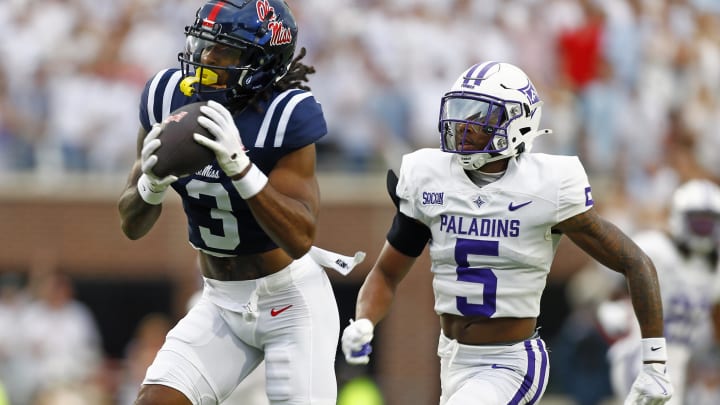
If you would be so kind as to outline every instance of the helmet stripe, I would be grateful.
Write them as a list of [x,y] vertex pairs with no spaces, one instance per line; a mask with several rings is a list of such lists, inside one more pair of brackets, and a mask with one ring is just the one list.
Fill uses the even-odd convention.
[[[490,69],[495,66],[500,64],[498,62],[488,62],[484,64],[477,64],[472,67],[468,72],[462,85],[469,85],[471,80],[475,80],[475,85],[479,85],[481,80],[485,79],[485,76]],[[479,67],[483,66],[476,75],[475,72]]]
[[216,18],[222,8],[224,4],[224,2],[220,1],[222,2],[218,2],[214,5],[207,18],[203,20],[202,24],[205,28],[206,27],[212,28],[214,26]]

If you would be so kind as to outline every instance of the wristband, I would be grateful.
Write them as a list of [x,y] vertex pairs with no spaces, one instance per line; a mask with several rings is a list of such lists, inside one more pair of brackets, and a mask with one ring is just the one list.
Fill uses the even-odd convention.
[[667,362],[666,339],[663,337],[657,337],[655,338],[646,338],[642,339],[642,356],[643,362]]
[[249,170],[240,180],[233,180],[233,184],[243,199],[248,199],[253,197],[257,194],[264,188],[268,181],[267,177],[256,165],[252,164]]
[[153,205],[157,205],[161,204],[164,198],[167,188],[163,188],[162,190],[158,191],[153,191],[152,183],[150,179],[147,174],[143,173],[138,180],[137,187],[139,194],[144,201],[149,204]]

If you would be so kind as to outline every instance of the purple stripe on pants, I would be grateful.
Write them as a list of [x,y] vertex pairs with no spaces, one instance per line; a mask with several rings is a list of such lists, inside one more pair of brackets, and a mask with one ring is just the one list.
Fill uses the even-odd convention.
[[[519,405],[521,402],[532,388],[536,373],[535,366],[535,352],[532,345],[532,340],[524,341],[526,351],[528,356],[528,363],[527,372],[521,384],[516,393],[508,405]],[[538,347],[541,357],[541,361],[540,376],[537,389],[532,399],[526,404],[530,405],[535,404],[544,388],[545,375],[547,370],[547,354],[541,340],[537,338]]]

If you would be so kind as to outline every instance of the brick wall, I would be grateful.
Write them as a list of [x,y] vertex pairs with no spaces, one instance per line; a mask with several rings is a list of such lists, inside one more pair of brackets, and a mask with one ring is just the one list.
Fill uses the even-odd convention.
[[[165,204],[159,221],[149,234],[137,241],[128,240],[121,232],[115,192],[91,196],[69,191],[39,195],[0,188],[0,272],[15,271],[25,272],[35,268],[57,268],[77,278],[122,280],[165,279],[175,285],[174,308],[177,317],[184,313],[186,301],[197,288],[198,274],[195,264],[195,253],[187,241],[185,218],[178,200],[172,198]],[[375,371],[389,404],[434,404],[439,396],[436,350],[438,322],[432,310],[432,293],[427,259],[423,256],[400,288],[397,300],[390,315],[378,330],[375,363]],[[347,181],[326,179],[320,188],[324,191],[316,245],[350,255],[360,249],[367,253],[367,260],[346,277],[329,270],[333,283],[358,288],[381,248],[394,211],[384,192],[384,179],[374,182],[378,187],[369,186],[361,181],[352,181],[357,186],[347,188]],[[338,302],[345,307],[354,307],[354,297],[337,296]],[[347,324],[347,319],[341,319],[341,329]],[[344,183],[343,188],[334,182]]]

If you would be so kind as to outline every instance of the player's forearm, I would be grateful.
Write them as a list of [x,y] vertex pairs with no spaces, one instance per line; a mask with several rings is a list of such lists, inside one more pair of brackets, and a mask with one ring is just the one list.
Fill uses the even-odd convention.
[[356,314],[355,319],[360,319],[364,318],[368,319],[375,325],[387,315],[394,299],[396,288],[375,266],[369,273],[359,292],[356,307]]
[[663,310],[659,284],[654,266],[649,258],[644,254],[640,254],[637,259],[639,263],[633,270],[626,271],[626,279],[634,310],[640,326],[642,338],[659,337],[663,336]]
[[121,227],[125,235],[130,239],[135,240],[140,238],[149,232],[161,214],[162,209],[162,205],[150,205],[144,202],[140,196],[137,189],[137,180],[140,175],[139,165],[136,165],[131,175],[126,188],[119,200],[118,204],[118,208],[121,220]]
[[663,332],[663,318],[661,296],[656,272],[651,259],[629,237],[613,224],[597,215],[594,208],[559,224],[559,229],[568,235],[575,243],[596,260],[607,267],[624,275],[626,279],[635,313],[640,324],[642,337],[661,337]]
[[712,313],[713,326],[714,330],[714,334],[716,343],[720,344],[720,300],[713,305],[711,313]]
[[407,274],[415,263],[416,257],[408,256],[399,251],[386,241],[375,264],[369,273],[359,292],[356,307],[356,319],[368,318],[375,324],[385,317],[389,311],[393,301],[397,287]]
[[276,243],[292,257],[296,259],[301,257],[309,251],[315,239],[317,213],[297,200],[290,198],[279,193],[268,184],[263,191],[247,201],[250,208],[255,218],[263,229],[272,239]]
[[121,227],[125,235],[130,239],[135,240],[140,238],[147,234],[160,216],[162,210],[161,205],[148,205],[142,200],[134,189],[126,192],[121,198],[118,205],[121,219]]

